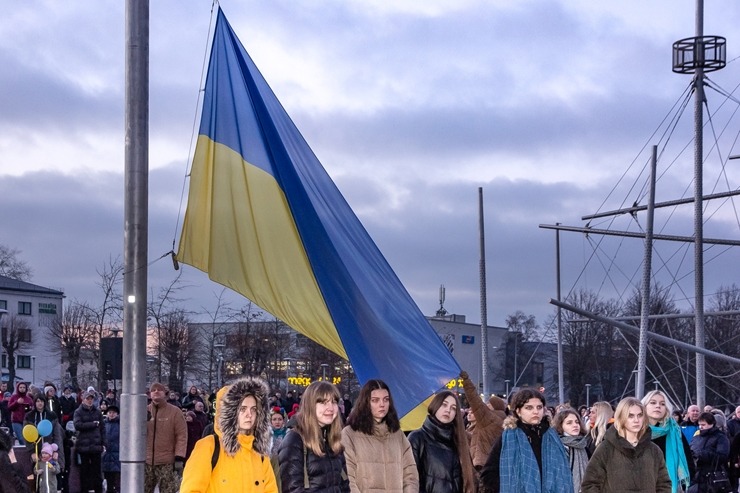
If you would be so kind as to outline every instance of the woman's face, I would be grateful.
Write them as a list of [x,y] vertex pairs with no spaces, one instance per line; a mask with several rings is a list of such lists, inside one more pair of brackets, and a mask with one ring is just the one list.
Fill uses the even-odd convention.
[[625,424],[625,429],[630,432],[636,434],[642,429],[645,417],[642,410],[640,406],[634,405],[629,408],[627,418]]
[[315,410],[317,419],[322,427],[330,425],[335,420],[338,415],[338,401],[332,396],[327,398],[324,402],[318,401]]
[[277,430],[283,428],[284,424],[284,419],[282,415],[278,413],[272,414],[271,421],[272,428]]
[[563,431],[565,435],[572,436],[576,436],[580,435],[581,429],[580,419],[574,413],[569,413],[562,423]]
[[666,402],[664,397],[660,394],[654,394],[649,400],[646,404],[646,412],[647,416],[653,424],[665,418],[667,411]]
[[535,425],[540,423],[544,414],[544,405],[540,399],[535,397],[536,398],[531,398],[520,408],[516,410],[518,415],[522,422],[526,424]]
[[388,413],[390,402],[390,398],[388,390],[384,389],[371,390],[370,400],[371,414],[376,422],[380,422],[385,418]]
[[445,424],[451,423],[455,419],[457,411],[457,404],[455,398],[452,396],[447,396],[442,403],[439,409],[435,413],[435,418],[442,423]]
[[699,420],[698,423],[699,429],[702,430],[709,429],[715,426],[712,424],[710,424],[703,420]]
[[253,429],[257,414],[257,402],[255,396],[248,396],[243,399],[238,410],[238,419],[239,429],[245,432],[249,432]]

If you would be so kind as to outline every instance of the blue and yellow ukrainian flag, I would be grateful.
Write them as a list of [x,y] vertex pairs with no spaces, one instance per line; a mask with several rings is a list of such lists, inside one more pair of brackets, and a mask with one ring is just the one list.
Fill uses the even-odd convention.
[[177,255],[178,260],[206,272],[211,279],[236,291],[303,334],[351,362],[360,382],[380,377],[390,386],[400,417],[408,413],[459,374],[459,366],[424,317],[271,90],[219,9],[207,76],[199,134],[191,172],[188,203]]

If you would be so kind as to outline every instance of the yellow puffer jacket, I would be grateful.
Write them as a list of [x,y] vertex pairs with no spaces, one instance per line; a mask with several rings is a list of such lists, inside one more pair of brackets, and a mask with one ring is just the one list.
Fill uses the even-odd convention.
[[[215,430],[216,436],[212,435],[200,439],[196,444],[186,464],[179,493],[279,493],[269,455],[271,440],[271,430],[267,403],[269,388],[263,380],[255,377],[244,377],[217,392],[217,408],[215,420]],[[258,411],[251,436],[238,433],[238,410],[244,398],[249,395],[254,396],[258,403]],[[220,440],[220,450],[217,465],[212,468],[212,460],[216,439]]]
[[231,458],[221,447],[218,462],[211,472],[211,461],[214,448],[214,435],[203,438],[197,442],[184,470],[180,493],[277,493],[278,491],[273,470],[269,458],[260,455],[251,448],[255,437],[249,435],[238,435],[238,441],[242,448]]

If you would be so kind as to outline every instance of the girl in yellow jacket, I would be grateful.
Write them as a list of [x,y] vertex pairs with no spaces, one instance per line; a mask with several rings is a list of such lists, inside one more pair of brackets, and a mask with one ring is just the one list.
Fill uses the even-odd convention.
[[[261,379],[254,377],[245,377],[220,390],[217,395],[217,409],[215,421],[215,435],[206,436],[198,441],[186,464],[179,493],[279,493],[269,457],[271,438],[268,405],[269,386]],[[218,455],[213,454],[218,446]]]

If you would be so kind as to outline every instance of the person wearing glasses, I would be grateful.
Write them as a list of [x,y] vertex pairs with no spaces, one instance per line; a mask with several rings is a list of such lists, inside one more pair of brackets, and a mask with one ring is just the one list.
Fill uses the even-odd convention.
[[82,394],[82,404],[75,410],[73,420],[75,429],[77,433],[77,439],[75,443],[75,450],[79,457],[79,462],[81,490],[87,492],[92,489],[97,493],[102,493],[102,478],[101,459],[107,445],[104,421],[102,414],[94,403],[95,396],[93,392],[87,391]]

